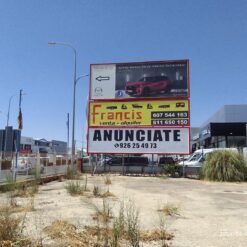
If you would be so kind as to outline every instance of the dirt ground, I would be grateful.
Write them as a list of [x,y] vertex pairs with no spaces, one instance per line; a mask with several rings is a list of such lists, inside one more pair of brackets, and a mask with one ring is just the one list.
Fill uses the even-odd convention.
[[[169,243],[175,247],[228,247],[247,246],[247,183],[221,183],[184,179],[148,177],[132,177],[113,175],[111,177],[112,184],[109,187],[110,192],[116,196],[107,199],[109,202],[114,214],[117,214],[120,201],[131,200],[139,210],[140,214],[140,224],[142,229],[155,229],[158,225],[158,215],[157,210],[168,204],[178,208],[177,214],[166,217],[166,223],[168,231],[174,233],[174,238]],[[25,226],[25,233],[31,236],[43,236],[44,242],[52,246],[52,242],[42,230],[56,220],[64,220],[74,224],[79,227],[95,224],[92,218],[94,211],[94,205],[102,205],[102,198],[96,198],[92,196],[93,185],[98,185],[104,193],[109,188],[104,183],[104,176],[93,176],[88,175],[88,187],[90,191],[81,196],[70,196],[65,189],[66,181],[60,182],[56,181],[40,186],[39,191],[34,198],[34,205],[35,211],[28,212],[26,216]],[[17,198],[19,204],[28,203],[29,198]],[[6,198],[5,194],[0,194],[0,199],[2,203]],[[143,246],[161,246],[154,244],[146,244]]]

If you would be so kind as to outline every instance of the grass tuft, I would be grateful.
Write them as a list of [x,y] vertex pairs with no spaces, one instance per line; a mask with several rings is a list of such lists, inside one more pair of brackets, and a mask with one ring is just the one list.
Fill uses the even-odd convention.
[[12,206],[7,205],[5,205],[0,207],[0,246],[30,246],[30,241],[29,239],[24,237],[22,233],[23,231],[24,226],[25,216],[17,216],[12,214],[16,211],[14,211]]
[[129,239],[130,246],[135,247],[139,247],[140,245],[140,227],[139,216],[139,212],[136,208],[134,202],[130,201],[129,202],[126,209],[127,210],[126,215],[126,234],[128,241]]
[[100,197],[101,195],[101,191],[99,186],[98,185],[94,185],[93,190],[93,195],[96,197]]
[[246,162],[243,157],[243,155],[237,153],[232,151],[224,150],[222,151],[216,151],[208,155],[208,156],[202,170],[202,177],[207,180],[216,181],[227,181],[231,182],[236,181],[238,182],[243,181],[247,179],[247,167]]
[[69,180],[68,182],[67,180],[65,187],[68,193],[72,196],[83,195],[84,191],[84,187],[81,182],[82,181],[76,180]]
[[157,212],[162,212],[167,216],[176,216],[180,215],[179,212],[179,208],[173,204],[167,203],[161,208],[157,210],[159,211]]
[[111,185],[112,183],[111,178],[110,180],[110,175],[108,174],[104,176],[104,181],[105,185]]
[[77,172],[76,168],[75,168],[70,165],[69,167],[68,165],[67,171],[66,178],[70,180],[77,180],[81,179],[81,174]]
[[97,206],[93,204],[95,210],[95,214],[93,215],[93,219],[104,224],[108,223],[113,218],[112,215],[111,209],[109,203],[104,199],[103,198],[102,208]]

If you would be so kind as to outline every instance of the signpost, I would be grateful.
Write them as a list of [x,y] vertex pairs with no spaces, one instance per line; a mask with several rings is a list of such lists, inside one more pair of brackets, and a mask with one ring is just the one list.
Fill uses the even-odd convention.
[[177,60],[175,61],[162,61],[129,63],[107,64],[91,64],[90,81],[89,110],[88,113],[88,153],[97,153],[142,154],[146,153],[157,154],[190,154],[190,104],[189,99],[190,95],[189,74],[189,60]]

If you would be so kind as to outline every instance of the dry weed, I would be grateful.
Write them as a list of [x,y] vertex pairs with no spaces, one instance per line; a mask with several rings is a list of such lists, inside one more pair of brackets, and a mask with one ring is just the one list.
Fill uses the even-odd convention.
[[67,180],[65,187],[68,193],[72,196],[83,195],[84,191],[84,188],[81,182],[82,181],[76,180],[69,180],[68,182]]
[[140,229],[139,216],[139,212],[132,201],[129,201],[125,206],[124,202],[121,202],[117,217],[113,218],[109,203],[103,198],[103,205],[100,207],[92,203],[90,204],[94,207],[95,213],[92,218],[97,222],[94,226],[85,226],[84,230],[79,230],[76,226],[66,221],[56,221],[44,229],[48,236],[61,246],[102,247],[122,247],[127,246],[138,247],[145,243],[149,243],[151,244],[160,242],[162,247],[167,247],[168,245],[167,241],[173,239],[174,235],[166,230],[164,222],[164,216],[161,212],[162,219],[158,228],[154,230],[145,231]]
[[115,197],[115,195],[109,191],[109,187],[107,191],[103,193],[102,192],[101,193],[102,189],[99,185],[94,185],[93,190],[93,196],[98,197],[104,198],[111,197]]
[[139,247],[140,245],[140,226],[139,211],[136,207],[133,201],[130,200],[127,205],[126,210],[126,235],[129,242],[130,246],[135,247]]
[[82,175],[76,170],[76,168],[70,165],[67,167],[67,171],[66,178],[70,180],[77,180],[84,179],[80,176]]
[[75,225],[72,224],[66,221],[63,221],[59,220],[54,222],[49,226],[44,229],[44,230],[51,239],[56,240],[56,242],[60,244],[59,246],[63,246],[84,247],[89,247],[104,246],[103,243],[103,237],[106,233],[104,229],[100,229],[100,232],[101,236],[99,240],[97,240],[97,236],[99,231],[96,227],[85,227],[85,229],[81,231],[78,230]]
[[0,213],[2,212],[6,212],[6,208],[8,208],[8,212],[11,214],[16,213],[20,213],[34,211],[34,208],[31,202],[30,204],[28,204],[25,206],[16,205],[16,206],[1,205],[0,208]]
[[95,212],[92,216],[93,219],[96,220],[101,223],[105,224],[109,222],[113,218],[110,206],[108,202],[104,199],[103,198],[102,208],[94,204],[93,205]]
[[101,195],[101,189],[98,185],[94,185],[93,191],[93,195],[96,197],[100,197]]
[[102,198],[111,197],[115,197],[115,195],[108,190],[109,191],[107,191],[101,195]]
[[63,182],[65,179],[63,175],[61,176],[59,176],[58,180],[59,182]]
[[178,216],[180,215],[179,210],[179,209],[176,205],[168,203],[166,203],[162,208],[158,209],[158,212],[162,212],[167,216]]
[[110,175],[108,174],[104,176],[104,181],[105,185],[108,185],[112,184],[110,177]]
[[13,209],[11,206],[5,205],[7,206],[1,206],[0,211],[0,247],[14,246],[18,246],[22,247],[27,246],[31,246],[31,242],[29,238],[24,237],[22,233],[24,228],[24,224],[26,215],[22,216],[19,216],[13,215]]
[[140,234],[140,240],[144,242],[156,241],[165,240],[171,240],[174,236],[173,234],[168,232],[163,233],[162,234],[160,230],[147,230],[145,231],[141,231]]
[[33,197],[38,191],[39,187],[37,183],[35,182],[34,182],[27,184],[28,183],[21,184],[18,186],[14,192],[14,196],[17,197]]

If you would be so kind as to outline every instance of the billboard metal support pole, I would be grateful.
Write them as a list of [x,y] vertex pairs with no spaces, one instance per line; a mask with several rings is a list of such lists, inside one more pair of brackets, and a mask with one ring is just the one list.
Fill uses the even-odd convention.
[[152,174],[154,177],[154,154],[152,154]]
[[246,125],[246,148],[247,146],[247,123]]
[[92,156],[93,155],[89,154],[89,166],[91,169],[91,175],[93,175],[93,167],[92,160]]
[[18,157],[17,144],[17,140],[14,141],[15,145],[15,152],[16,150],[15,157],[15,164],[13,168],[13,180],[16,181],[16,174],[18,162]]
[[40,178],[40,172],[41,168],[40,170],[41,165],[40,158],[41,160],[40,152],[38,152],[37,155],[36,163],[35,172],[35,180],[41,179]]
[[122,175],[124,175],[124,154],[122,154]]
[[183,156],[183,178],[185,178],[185,171],[184,158],[184,154]]

